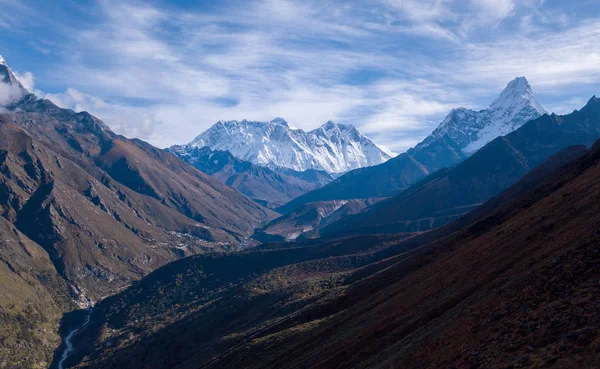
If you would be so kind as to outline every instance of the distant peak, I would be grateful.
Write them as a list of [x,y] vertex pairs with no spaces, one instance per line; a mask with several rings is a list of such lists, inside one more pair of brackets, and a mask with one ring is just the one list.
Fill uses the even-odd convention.
[[286,120],[280,117],[278,117],[273,119],[269,122],[279,124],[287,126],[288,124]]
[[284,119],[280,117],[277,117],[270,121],[270,123],[277,124],[281,125],[288,128],[292,130],[297,130],[298,128],[288,122]]
[[597,109],[600,104],[600,98],[599,98],[595,95],[589,99],[587,103],[581,110]]
[[503,92],[503,94],[508,92],[515,91],[522,92],[526,92],[527,90],[531,90],[531,87],[526,77],[517,77],[507,84]]
[[332,120],[328,120],[326,123],[321,126],[322,128],[326,129],[330,129],[336,127],[338,127],[342,129],[347,128],[354,128],[354,126],[347,124],[345,124],[337,123]]
[[519,95],[527,93],[532,93],[530,85],[528,81],[525,77],[517,77],[508,83],[502,92],[499,99],[503,96],[510,95]]
[[5,83],[16,88],[11,90],[11,100],[17,100],[30,93],[22,84],[18,78],[8,66],[5,60],[0,55],[0,66],[4,67],[0,69],[0,82]]
[[508,84],[497,99],[489,107],[493,109],[498,108],[506,108],[523,104],[524,103],[532,107],[542,114],[546,113],[545,110],[535,97],[531,86],[525,77],[518,77],[509,82]]
[[227,150],[236,158],[259,165],[273,168],[284,167],[299,171],[310,169],[324,170],[333,173],[343,172],[367,166],[378,165],[393,156],[384,148],[380,148],[372,141],[360,133],[354,126],[335,123],[331,120],[319,127],[307,132],[302,129],[297,129],[280,117],[271,120],[255,121],[219,121],[194,139],[188,146],[193,147],[209,147],[213,150]]

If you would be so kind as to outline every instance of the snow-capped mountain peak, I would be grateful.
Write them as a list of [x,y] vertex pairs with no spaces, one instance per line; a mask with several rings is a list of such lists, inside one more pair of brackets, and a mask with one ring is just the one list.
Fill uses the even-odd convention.
[[321,128],[325,130],[329,130],[337,128],[340,129],[347,127],[354,127],[351,125],[345,125],[337,123],[332,120],[329,120],[320,127]]
[[312,131],[316,133],[323,133],[329,137],[336,134],[342,134],[342,132],[347,132],[355,135],[355,137],[359,137],[357,136],[361,134],[351,125],[345,125],[337,123],[331,120],[330,120],[318,128]]
[[19,100],[25,96],[30,93],[22,84],[7,64],[5,60],[0,56],[0,82],[8,86],[2,90],[4,90],[2,96],[0,96],[0,105],[5,106],[9,105]]
[[309,132],[296,128],[280,117],[267,122],[261,122],[244,120],[240,121],[220,121],[192,141],[189,145],[193,147],[200,147],[207,146],[214,150],[230,151],[237,158],[251,162],[258,165],[289,168],[299,171],[311,169],[323,170],[333,173],[343,172],[361,167],[375,165],[384,162],[392,157],[390,151],[380,147],[361,133],[353,126],[340,124],[330,121],[318,128]]
[[467,156],[473,153],[495,138],[509,133],[517,129],[530,120],[535,119],[547,112],[537,100],[529,83],[525,77],[517,77],[508,84],[499,96],[490,104],[488,109],[477,111],[464,108],[452,109],[436,130],[411,151],[421,151],[430,145],[441,140],[449,140],[463,155]]
[[528,81],[525,77],[517,77],[508,84],[499,97],[490,104],[489,108],[492,109],[504,108],[526,104],[537,110],[542,114],[546,112],[545,110],[535,97],[532,89]]
[[298,128],[293,125],[285,120],[285,119],[278,117],[270,121],[270,123],[280,124],[281,125],[288,128],[293,130],[297,130]]
[[517,129],[530,120],[535,119],[547,112],[537,100],[529,83],[525,77],[518,77],[509,83],[498,98],[494,101],[486,111],[485,124],[478,133],[477,138],[468,144],[463,150],[465,153],[473,153],[495,138],[499,136],[505,135]]

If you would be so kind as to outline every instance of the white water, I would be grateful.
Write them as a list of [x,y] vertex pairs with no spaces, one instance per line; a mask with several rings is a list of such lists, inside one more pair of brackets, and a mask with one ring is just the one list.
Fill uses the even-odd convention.
[[58,369],[64,369],[64,363],[69,357],[72,353],[73,347],[72,339],[76,333],[77,333],[82,329],[89,324],[92,311],[93,311],[93,307],[91,307],[86,309],[86,315],[83,323],[79,326],[70,331],[64,339],[65,347],[57,366]]

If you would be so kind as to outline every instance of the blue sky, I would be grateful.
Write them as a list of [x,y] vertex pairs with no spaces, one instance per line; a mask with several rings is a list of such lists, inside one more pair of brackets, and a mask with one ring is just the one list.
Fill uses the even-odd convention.
[[295,1],[273,0],[251,1],[76,1],[62,0],[48,1],[0,0],[0,53],[30,89],[64,107],[90,111],[123,135],[144,139],[160,147],[187,142],[218,120],[241,119],[268,120],[280,116],[302,129],[316,128],[330,119],[355,125],[364,133],[399,153],[416,143],[436,127],[452,107],[485,108],[515,76],[526,76],[545,109],[564,114],[582,106],[591,96],[600,92],[600,6],[594,1],[490,0],[451,0]]

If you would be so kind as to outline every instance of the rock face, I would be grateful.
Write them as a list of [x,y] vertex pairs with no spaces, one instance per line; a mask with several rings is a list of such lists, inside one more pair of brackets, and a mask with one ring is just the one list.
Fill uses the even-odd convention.
[[128,367],[133,369],[151,366],[168,369],[215,368],[428,368],[507,368],[523,366],[590,369],[599,367],[600,330],[598,289],[600,253],[600,208],[597,200],[600,196],[600,142],[561,169],[549,161],[532,177],[525,178],[469,215],[434,231],[399,240],[398,235],[353,237],[322,243],[274,244],[236,254],[195,256],[171,263],[122,293],[98,305],[78,345],[83,357],[78,368]]
[[325,185],[334,179],[326,172],[312,169],[302,172],[298,172],[291,169],[279,168],[273,169],[257,165],[238,159],[227,151],[212,150],[208,147],[178,146],[172,146],[168,150],[189,164],[256,201],[270,207],[277,207],[307,192]]
[[95,299],[112,293],[169,261],[198,252],[236,249],[244,244],[255,228],[272,219],[276,214],[183,162],[175,156],[139,140],[130,140],[115,134],[98,119],[85,112],[78,113],[58,107],[48,100],[39,99],[25,90],[5,64],[0,66],[0,72],[6,75],[4,86],[22,91],[23,97],[11,101],[0,115],[0,215],[47,252],[59,274],[72,285],[75,294]]
[[206,146],[214,150],[229,151],[236,157],[254,164],[273,168],[282,167],[299,171],[303,171],[311,169],[322,170],[332,173],[339,173],[358,168],[380,164],[390,159],[393,155],[387,148],[379,146],[363,135],[353,126],[340,124],[330,121],[315,130],[307,132],[289,125],[285,120],[278,118],[268,122],[260,122],[244,120],[240,121],[220,121],[194,139],[188,146],[195,147],[202,147]]
[[282,212],[288,212],[301,205],[309,202],[357,198],[382,197],[392,196],[414,184],[421,179],[441,169],[458,164],[496,137],[510,133],[530,120],[540,117],[545,111],[536,99],[530,85],[524,77],[519,77],[509,83],[499,97],[485,110],[477,111],[461,108],[452,110],[436,130],[415,147],[380,165],[354,170],[342,176],[327,186],[308,193],[294,200],[278,210]]

